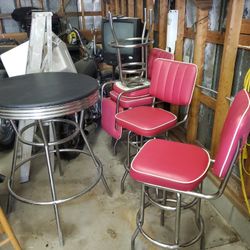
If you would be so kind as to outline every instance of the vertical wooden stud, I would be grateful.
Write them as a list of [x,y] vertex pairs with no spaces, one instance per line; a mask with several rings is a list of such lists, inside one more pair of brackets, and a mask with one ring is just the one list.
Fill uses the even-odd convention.
[[81,14],[82,20],[82,29],[85,30],[86,29],[85,18],[85,13],[84,15],[85,10],[84,1],[81,0],[80,3]]
[[134,17],[135,16],[134,7],[135,9],[135,4],[134,0],[132,1],[133,0],[128,0],[128,16],[130,17]]
[[144,18],[144,14],[142,13],[144,13],[144,9],[143,2],[142,0],[137,0],[137,1],[136,16],[139,17],[143,22]]
[[43,0],[39,0],[40,4],[42,10],[44,10],[44,4]]
[[159,48],[164,49],[166,48],[166,43],[167,27],[167,23],[168,5],[168,1],[164,0],[160,0],[159,3],[159,9],[158,14],[159,14],[158,18],[159,22],[158,28],[159,32]]
[[127,1],[126,0],[122,0],[121,3],[121,14],[125,16],[127,16]]
[[179,61],[183,61],[183,54],[184,38],[185,20],[185,16],[186,2],[182,0],[176,0],[176,8],[178,11],[178,29],[176,45],[175,50],[175,60]]
[[4,33],[3,26],[2,19],[0,19],[0,34]]
[[[208,10],[198,9],[197,7],[197,29],[195,37],[194,52],[194,63],[197,65],[198,69],[197,79],[196,80],[196,84],[201,85],[202,85],[202,81],[204,68],[205,46],[206,42],[208,27]],[[187,138],[188,142],[194,142],[197,136],[198,121],[200,105],[200,96],[201,92],[199,88],[195,88],[191,105],[189,116],[187,132]]]
[[16,4],[16,8],[20,8],[21,6],[21,1],[20,0],[16,0],[15,2]]
[[119,11],[119,0],[115,0],[114,2],[115,6],[115,13],[113,14],[117,15],[120,14]]
[[104,0],[102,0],[101,3],[101,12],[103,17],[106,16],[105,5]]
[[147,13],[149,13],[149,10],[152,9],[153,19],[152,31],[149,35],[150,39],[154,40],[154,14],[155,16],[154,9],[154,1],[152,0],[146,0],[146,5]]
[[109,9],[113,15],[115,12],[115,1],[113,0],[111,0],[109,5]]
[[229,107],[229,101],[225,98],[231,96],[231,92],[234,73],[234,68],[236,59],[240,33],[241,26],[244,7],[244,0],[230,0],[227,18],[226,28],[221,66],[217,98],[215,114],[213,131],[212,138],[212,146],[211,150],[213,155],[215,154],[218,146],[220,135]]

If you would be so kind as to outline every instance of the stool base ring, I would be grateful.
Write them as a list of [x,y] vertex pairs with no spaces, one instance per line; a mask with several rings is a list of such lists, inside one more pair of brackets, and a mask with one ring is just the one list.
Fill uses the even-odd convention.
[[[59,199],[55,201],[36,201],[29,199],[23,198],[25,197],[20,196],[12,189],[11,184],[12,183],[13,185],[13,179],[10,177],[8,180],[8,189],[11,195],[17,199],[18,200],[25,203],[36,205],[51,205],[63,203],[74,199],[86,193],[92,189],[100,180],[102,176],[103,170],[102,165],[99,159],[95,156],[96,161],[98,162],[99,168],[95,168],[97,169],[97,175],[90,185],[79,192],[69,197],[63,199]],[[29,158],[22,161],[18,164],[16,166],[15,171],[27,162],[40,156],[45,155],[45,152],[41,152],[43,153],[38,153],[34,155],[33,155]],[[87,155],[91,157],[90,153],[88,153],[82,150],[74,149],[59,149],[59,152],[63,152],[76,151],[83,154]],[[53,153],[56,153],[56,150],[52,150],[49,152]]]

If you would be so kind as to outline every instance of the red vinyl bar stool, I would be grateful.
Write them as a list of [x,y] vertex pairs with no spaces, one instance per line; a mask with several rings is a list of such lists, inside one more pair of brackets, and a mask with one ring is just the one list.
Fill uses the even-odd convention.
[[174,55],[164,50],[158,48],[154,48],[150,51],[147,63],[147,77],[143,80],[147,82],[146,86],[129,87],[125,87],[120,80],[116,80],[109,82],[105,83],[102,87],[102,93],[103,93],[106,86],[112,84],[112,89],[109,94],[109,97],[103,98],[102,94],[102,118],[101,117],[102,128],[110,135],[118,141],[122,135],[122,128],[117,125],[115,119],[115,114],[126,109],[128,109],[139,106],[152,105],[153,97],[149,93],[149,89],[150,81],[152,73],[152,69],[153,63],[156,58],[163,58],[167,59],[174,60]]
[[[236,96],[230,108],[222,130],[218,151],[214,160],[210,159],[209,153],[204,149],[195,145],[188,144],[160,139],[153,139],[144,144],[144,145],[132,161],[130,172],[131,177],[142,184],[141,202],[137,217],[137,227],[132,237],[131,248],[135,249],[135,240],[139,232],[147,239],[154,244],[161,247],[169,249],[177,249],[191,245],[201,239],[200,245],[200,249],[204,249],[204,223],[200,213],[201,199],[211,200],[219,198],[222,194],[226,186],[232,171],[235,162],[240,151],[246,142],[250,129],[250,94],[242,89]],[[144,210],[151,205],[153,205],[161,209],[175,211],[175,220],[174,241],[169,243],[159,241],[147,233],[143,227],[146,215]],[[190,239],[184,242],[180,235],[181,221],[181,212],[186,208],[191,207],[196,204],[195,217],[195,223],[199,232]],[[205,193],[202,189],[202,184],[210,167],[213,174],[221,180],[218,190],[214,193]],[[174,203],[172,198],[166,200],[164,206],[161,200],[154,198],[149,191],[150,187],[157,188],[168,192],[174,194],[176,198]],[[194,198],[194,202],[186,207],[183,202],[182,194]]]
[[[183,119],[177,119],[176,115],[164,109],[152,106],[140,106],[120,112],[116,115],[116,123],[121,127],[128,130],[128,142],[127,159],[125,165],[125,171],[121,183],[121,192],[124,193],[124,183],[129,171],[131,157],[130,148],[131,145],[142,145],[144,137],[153,137],[181,124],[186,121],[188,114],[189,106],[193,93],[197,72],[197,66],[194,64],[158,58],[153,61],[151,77],[151,83],[149,89],[149,94],[161,101],[175,105],[186,107],[186,112]],[[130,138],[135,135],[133,134],[141,136],[140,141],[133,142]]]

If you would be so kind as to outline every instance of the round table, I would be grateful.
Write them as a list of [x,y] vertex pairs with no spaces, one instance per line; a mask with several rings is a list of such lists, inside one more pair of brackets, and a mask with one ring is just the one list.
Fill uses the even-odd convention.
[[62,72],[52,72],[50,73],[41,73],[24,75],[10,78],[7,78],[0,81],[0,117],[8,119],[40,119],[53,118],[80,111],[80,110],[85,109],[95,104],[98,99],[98,87],[97,80],[87,75]]
[[[55,214],[56,221],[60,244],[63,245],[63,237],[61,228],[58,208],[58,204],[76,198],[92,189],[101,179],[109,195],[112,195],[103,174],[103,168],[101,162],[94,154],[89,144],[82,128],[84,110],[95,104],[99,98],[98,85],[97,80],[87,75],[62,72],[50,72],[48,73],[42,73],[30,74],[4,79],[0,81],[0,118],[10,119],[16,133],[16,140],[14,148],[11,173],[8,182],[9,196],[8,205],[9,211],[11,206],[11,195],[23,202],[38,205],[53,205]],[[93,182],[78,193],[64,199],[57,199],[56,191],[50,154],[56,153],[57,157],[60,162],[60,151],[65,151],[65,149],[59,149],[58,145],[69,141],[80,133],[88,150],[87,151],[76,149],[77,152],[83,153],[91,157],[95,165],[97,174]],[[25,163],[41,155],[40,151],[32,156],[17,163],[17,155],[18,143],[23,143],[32,146],[42,147],[45,150],[41,153],[45,155],[51,192],[52,201],[35,201],[19,196],[13,189],[15,171]],[[74,126],[75,130],[73,134],[65,138],[57,140],[55,134],[53,142],[49,140],[43,127],[51,124],[53,131],[56,135],[54,122],[64,122]],[[40,130],[42,142],[27,141],[23,136],[24,132],[32,126],[37,126]],[[69,121],[60,117],[70,114],[81,111],[80,122]],[[31,120],[35,121],[19,131],[16,124],[13,120]],[[51,149],[51,145],[56,148]]]

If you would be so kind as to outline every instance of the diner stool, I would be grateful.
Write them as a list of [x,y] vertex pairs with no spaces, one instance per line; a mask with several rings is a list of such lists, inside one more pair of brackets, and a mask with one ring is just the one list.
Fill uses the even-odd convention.
[[[136,220],[136,229],[132,237],[131,244],[131,249],[135,249],[135,240],[139,233],[153,244],[166,249],[177,249],[190,246],[200,240],[200,249],[205,249],[205,232],[204,228],[205,224],[201,215],[201,199],[210,200],[219,198],[223,193],[225,189],[240,151],[246,143],[250,130],[250,94],[243,89],[236,95],[228,113],[222,130],[217,152],[214,161],[210,156],[206,149],[195,145],[159,139],[153,139],[144,144],[144,145],[131,163],[130,176],[135,180],[141,183],[141,201]],[[174,224],[168,223],[168,230],[164,232],[169,235],[172,228],[173,235],[172,239],[159,239],[160,232],[153,236],[153,230],[146,227],[147,215],[154,210],[147,209],[150,205],[164,211],[169,211],[168,215],[171,216],[171,211],[175,216]],[[212,173],[219,181],[217,190],[210,192],[203,190],[202,185],[210,168]],[[183,222],[182,217],[185,209],[189,209],[194,213],[193,220],[194,224],[188,224],[183,230]],[[150,191],[153,187],[168,193],[169,197],[155,198]],[[197,232],[191,233],[186,232],[192,228],[195,228]],[[184,196],[190,198],[190,200],[183,200]],[[186,212],[185,216],[190,216]]]
[[[90,191],[101,180],[108,194],[112,195],[103,173],[103,167],[101,162],[94,153],[87,139],[82,126],[84,115],[84,111],[96,103],[99,96],[98,85],[97,80],[87,75],[62,72],[54,72],[52,73],[43,73],[31,74],[9,78],[1,82],[0,87],[0,117],[10,120],[16,133],[16,139],[14,148],[11,172],[8,183],[9,196],[7,210],[11,212],[12,200],[13,197],[19,201],[35,205],[53,205],[60,245],[64,244],[59,213],[58,205],[76,198]],[[51,162],[51,156],[55,154],[59,158],[60,152],[75,152],[81,153],[92,160],[94,166],[95,174],[89,183],[76,193],[70,196],[61,198],[57,197],[55,178]],[[25,197],[17,192],[15,185],[15,172],[25,163],[38,158],[39,157],[44,157],[48,176],[51,195],[51,200],[35,200]],[[28,145],[41,149],[34,153],[29,157],[18,162],[17,157],[17,151],[19,142]],[[86,145],[84,150],[76,149],[60,148],[59,145],[66,143],[75,138],[80,133]],[[65,138],[61,138],[56,135],[56,123],[61,124],[67,124],[73,127],[72,133]],[[34,127],[38,129],[38,133],[41,138],[36,141],[28,141],[24,136],[25,132]],[[35,121],[19,130],[13,120],[25,120],[30,119]],[[68,120],[62,117],[77,112],[81,113],[79,121]],[[47,138],[45,126],[47,127],[50,123],[55,136]],[[60,175],[64,174],[60,166]]]
[[15,236],[15,235],[4,213],[1,207],[0,208],[0,232],[1,234],[5,234],[7,236],[5,240],[0,241],[0,248],[6,244],[10,242],[13,247],[13,249],[17,250],[21,250],[20,244],[19,243]]

